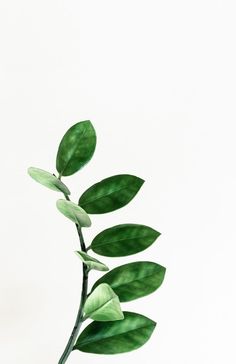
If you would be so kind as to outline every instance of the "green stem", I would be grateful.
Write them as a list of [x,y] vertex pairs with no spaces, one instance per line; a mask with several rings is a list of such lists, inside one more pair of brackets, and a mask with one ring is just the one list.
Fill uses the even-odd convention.
[[[83,265],[83,282],[82,287],[80,304],[74,327],[71,334],[65,349],[58,363],[59,364],[64,364],[67,360],[69,356],[72,351],[78,335],[81,325],[83,321],[83,310],[85,302],[87,297],[88,285],[88,269],[84,263]],[[85,252],[86,252],[86,248],[83,236],[82,231],[79,225],[76,224],[76,227],[80,241],[81,250]],[[68,196],[66,194],[65,197],[68,200],[70,200]]]

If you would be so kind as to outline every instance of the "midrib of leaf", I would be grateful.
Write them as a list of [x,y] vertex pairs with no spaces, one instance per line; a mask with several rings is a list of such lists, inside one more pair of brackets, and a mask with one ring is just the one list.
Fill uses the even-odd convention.
[[[78,218],[72,207],[70,207],[70,211],[71,211],[73,216],[74,216],[76,221],[78,225],[80,225],[80,221],[79,223]],[[79,213],[78,212],[78,214],[79,214]]]
[[103,264],[99,262],[91,259],[90,259],[85,260],[84,258],[84,262],[87,263],[94,263],[102,265]]
[[123,335],[131,332],[136,331],[140,329],[147,328],[150,326],[152,326],[155,324],[151,324],[150,322],[150,324],[142,326],[139,327],[134,329],[130,330],[117,334],[107,336],[101,339],[95,340],[97,339],[93,340],[88,340],[83,343],[84,344],[79,344],[80,347],[81,345],[81,347],[88,344],[95,342],[101,342],[110,338]]
[[86,266],[91,266],[92,269],[95,269],[92,267],[97,267],[98,265],[99,269],[101,267],[105,267],[105,265],[104,264],[92,261],[84,261],[84,264],[88,265]]
[[112,288],[114,289],[115,288],[120,288],[118,287],[124,286],[133,282],[141,281],[142,280],[146,278],[150,277],[159,272],[154,272],[156,273],[149,274],[142,277],[138,278],[134,280],[132,280],[126,281],[126,282],[119,285],[112,284]]
[[139,236],[132,237],[128,238],[119,239],[114,241],[110,240],[109,242],[105,241],[107,242],[97,243],[96,242],[93,244],[97,244],[97,246],[110,245],[108,244],[117,243],[123,241],[129,240],[140,239],[150,237],[150,233],[149,235]]

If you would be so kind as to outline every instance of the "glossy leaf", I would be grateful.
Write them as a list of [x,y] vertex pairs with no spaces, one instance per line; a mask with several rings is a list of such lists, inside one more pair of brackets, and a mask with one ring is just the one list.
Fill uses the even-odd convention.
[[110,286],[105,283],[103,283],[96,287],[96,288],[89,296],[86,301],[84,307],[84,311],[86,316],[96,321],[108,321],[123,320],[124,316],[121,309],[119,299]]
[[150,246],[160,235],[160,233],[153,229],[149,227],[144,225],[134,224],[121,224],[107,229],[98,234],[93,240],[91,245],[91,249],[98,254],[105,256],[115,257],[126,256],[134,254],[144,250]]
[[95,184],[83,193],[79,200],[79,204],[87,213],[94,214],[100,214],[110,212],[118,209],[126,205],[132,200],[139,190],[144,182],[141,178],[131,175],[122,174],[124,175],[116,175],[105,179]]
[[128,312],[124,312],[124,320],[111,322],[93,322],[85,328],[79,337],[74,348],[84,352],[100,354],[115,354],[127,352],[137,349],[146,343],[150,337],[156,325],[155,322],[144,316],[136,313]]
[[98,260],[90,256],[84,252],[80,251],[77,251],[76,253],[85,265],[90,269],[92,269],[100,271],[107,271],[110,269],[103,263],[102,263]]
[[28,173],[34,180],[52,190],[59,192],[61,192],[67,195],[70,195],[70,192],[66,185],[60,181],[57,177],[50,173],[44,170],[34,167],[29,167],[28,169]]
[[78,123],[72,126],[66,133],[62,139],[60,143],[57,155],[56,162],[56,168],[60,175],[65,176],[69,176],[73,174],[82,168],[92,157],[94,153],[96,145],[96,134],[92,124],[89,120],[87,120]]
[[100,278],[94,285],[92,289],[93,291],[99,285],[103,283],[108,283],[117,295],[118,295],[121,302],[125,302],[133,300],[147,295],[153,292],[160,287],[164,279],[166,269],[162,266],[153,262],[147,262],[143,261],[141,262],[135,262],[126,264],[118,267],[112,270]]
[[58,209],[62,214],[81,227],[87,227],[91,226],[91,221],[89,217],[85,211],[80,207],[74,203],[63,199],[59,199],[56,204]]

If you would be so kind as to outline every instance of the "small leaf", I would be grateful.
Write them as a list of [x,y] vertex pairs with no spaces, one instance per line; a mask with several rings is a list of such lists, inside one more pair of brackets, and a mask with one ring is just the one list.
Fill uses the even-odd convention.
[[90,256],[84,252],[80,251],[76,251],[76,253],[85,265],[90,269],[92,269],[100,271],[108,271],[109,269],[107,266],[96,259]]
[[35,167],[32,167],[28,168],[28,173],[34,180],[50,189],[55,191],[64,193],[66,195],[70,195],[70,192],[66,185],[60,181],[57,177],[50,173],[44,170]]
[[92,214],[100,214],[110,212],[118,209],[126,205],[132,200],[139,190],[144,182],[141,178],[131,175],[122,174],[124,175],[118,175],[107,178],[95,184],[83,193],[79,200],[79,205],[84,208],[87,213]]
[[134,254],[144,250],[150,246],[160,235],[160,233],[153,229],[149,227],[144,225],[134,224],[121,224],[107,229],[98,234],[93,240],[91,246],[92,250],[96,253],[104,256],[115,257],[125,256]]
[[80,207],[74,203],[63,199],[59,199],[56,204],[58,209],[62,214],[81,227],[90,227],[91,225],[91,221],[89,217],[85,211]]
[[84,311],[86,316],[96,321],[109,321],[122,320],[124,317],[120,305],[119,299],[112,289],[108,284],[103,283],[98,286],[90,295],[87,299],[84,306]]
[[82,168],[92,157],[94,153],[96,145],[96,134],[92,124],[89,120],[87,120],[78,123],[72,126],[66,133],[62,139],[60,143],[57,155],[56,162],[56,167],[59,174],[65,176],[69,176],[73,174]]
[[74,350],[77,349],[84,352],[99,354],[115,354],[127,352],[137,349],[146,343],[151,336],[156,325],[156,323],[143,315],[131,312],[124,312],[124,320],[111,322],[93,322],[86,327],[79,337],[75,345]]
[[96,282],[92,288],[92,292],[99,285],[103,283],[108,283],[117,295],[118,295],[121,302],[127,302],[147,295],[153,292],[160,287],[164,279],[166,269],[164,267],[153,262],[147,262],[144,261],[140,262],[135,262],[126,264],[118,267],[112,270],[103,276]]

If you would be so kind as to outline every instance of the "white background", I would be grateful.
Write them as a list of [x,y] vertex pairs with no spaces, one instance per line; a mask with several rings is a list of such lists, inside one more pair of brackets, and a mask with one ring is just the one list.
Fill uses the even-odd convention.
[[[27,167],[32,165],[55,172],[55,157],[59,141],[67,129],[77,121],[91,119],[97,131],[98,143],[94,158],[81,172],[65,180],[72,190],[75,201],[87,187],[105,177],[120,173],[136,174],[146,180],[142,190],[128,206],[113,213],[92,217],[93,227],[84,231],[87,242],[103,229],[119,223],[132,222],[148,224],[163,233],[150,249],[129,258],[103,259],[111,268],[127,261],[142,260],[153,260],[167,267],[165,284],[154,294],[125,305],[124,309],[140,312],[157,321],[157,327],[150,341],[142,348],[131,353],[109,357],[73,352],[67,363],[97,364],[154,362],[161,364],[235,364],[235,309],[236,305],[235,290],[235,211],[236,201],[235,140],[236,100],[235,2],[224,0],[176,1],[172,0],[138,1],[20,0],[1,0],[0,11],[0,138],[1,185],[0,322],[1,362],[5,364],[56,364],[70,334],[78,305],[81,271],[80,262],[73,252],[78,248],[77,236],[73,225],[55,210],[55,200],[61,196],[40,186],[27,176]],[[92,281],[100,276],[93,273]]]

